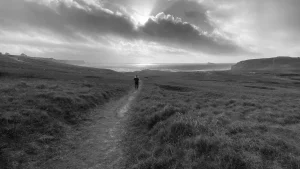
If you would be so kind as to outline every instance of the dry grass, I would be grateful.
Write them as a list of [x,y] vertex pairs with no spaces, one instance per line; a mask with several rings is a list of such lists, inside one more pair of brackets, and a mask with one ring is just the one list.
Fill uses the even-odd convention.
[[165,169],[176,168],[181,169],[185,168],[226,169],[256,169],[277,168],[300,169],[300,106],[299,102],[300,94],[299,85],[295,84],[290,78],[268,74],[235,74],[228,72],[202,73],[178,73],[152,76],[148,73],[144,81],[144,87],[132,112],[128,125],[128,130],[124,138],[124,149],[127,159],[124,168],[143,169]]

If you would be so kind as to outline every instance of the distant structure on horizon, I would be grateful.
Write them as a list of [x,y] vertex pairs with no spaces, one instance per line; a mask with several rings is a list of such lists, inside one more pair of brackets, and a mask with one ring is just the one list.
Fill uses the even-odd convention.
[[23,56],[27,57],[27,55],[23,53],[19,56]]

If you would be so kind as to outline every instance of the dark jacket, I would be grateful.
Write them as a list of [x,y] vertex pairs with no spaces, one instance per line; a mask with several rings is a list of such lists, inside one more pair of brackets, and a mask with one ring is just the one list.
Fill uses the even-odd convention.
[[135,77],[134,80],[136,85],[137,84],[139,83],[139,78]]

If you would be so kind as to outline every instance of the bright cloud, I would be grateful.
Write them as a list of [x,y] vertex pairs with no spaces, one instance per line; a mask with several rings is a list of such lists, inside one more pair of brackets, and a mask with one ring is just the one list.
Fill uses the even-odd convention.
[[297,56],[300,52],[300,31],[299,11],[300,1],[296,0],[276,1],[271,0],[261,1],[257,0],[249,1],[231,0],[227,1],[219,0],[148,0],[142,1],[136,0],[15,0],[0,1],[0,52],[18,53],[24,53],[35,56],[61,58],[73,58],[96,62],[163,62],[234,62],[248,58],[261,57],[271,57],[279,55]]

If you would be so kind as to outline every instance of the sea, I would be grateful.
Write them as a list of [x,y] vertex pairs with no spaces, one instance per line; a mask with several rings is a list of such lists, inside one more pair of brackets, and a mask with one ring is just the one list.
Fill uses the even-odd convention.
[[217,63],[219,64],[211,63],[204,64],[188,63],[167,63],[169,64],[163,63],[156,63],[154,64],[100,64],[94,65],[94,67],[106,69],[109,69],[120,72],[133,72],[145,70],[155,70],[159,71],[178,72],[189,72],[208,71],[219,71],[230,70],[232,65],[235,65],[232,63]]

